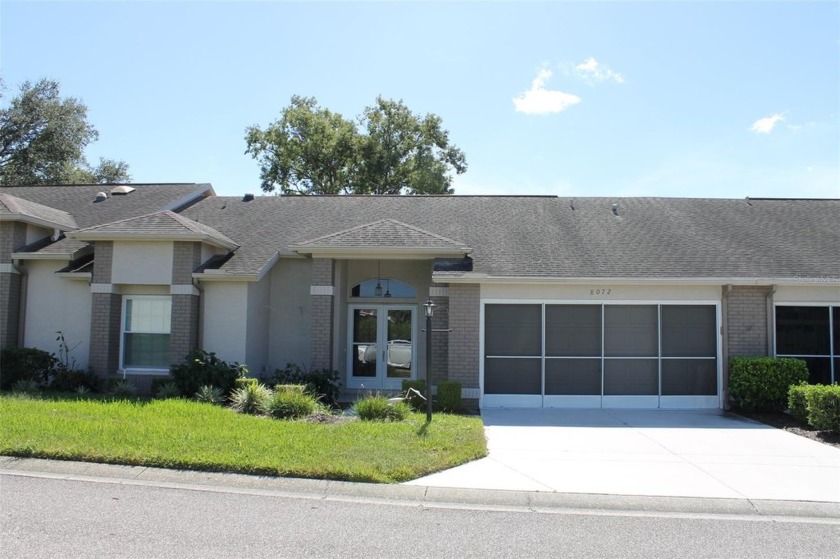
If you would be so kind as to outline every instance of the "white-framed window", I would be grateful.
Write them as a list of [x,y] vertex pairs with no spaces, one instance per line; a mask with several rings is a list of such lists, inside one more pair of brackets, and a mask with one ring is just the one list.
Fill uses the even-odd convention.
[[171,298],[167,296],[123,296],[120,365],[122,369],[161,370],[169,370],[169,355],[171,320]]

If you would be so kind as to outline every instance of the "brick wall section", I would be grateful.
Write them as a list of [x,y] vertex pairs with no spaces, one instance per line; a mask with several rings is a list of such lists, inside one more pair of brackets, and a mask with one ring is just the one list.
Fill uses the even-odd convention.
[[[333,303],[334,297],[329,295],[311,295],[310,370],[317,370],[323,368],[332,368],[333,322]],[[332,259],[312,258],[312,277],[311,286],[334,286],[334,268]]]
[[119,365],[121,302],[122,297],[118,294],[104,293],[92,293],[91,340],[89,363],[95,374],[101,378],[106,378],[117,372]]
[[[446,332],[441,331],[449,328],[449,297],[431,297],[432,300],[436,307],[435,312],[432,318],[432,347],[431,374],[433,385],[442,380],[448,380],[449,362],[448,358],[449,336]],[[421,318],[423,325],[421,329],[425,329],[425,319],[421,305]]]
[[112,277],[113,249],[113,242],[109,241],[98,241],[94,243],[94,263],[92,277],[92,283],[101,283],[110,284]]
[[[170,337],[170,364],[182,363],[189,352],[198,347],[200,297],[196,295],[172,294]],[[173,242],[172,285],[193,285],[192,273],[201,263],[201,242]]]
[[171,316],[170,343],[170,363],[182,363],[191,350],[197,348],[198,342],[199,296],[175,294],[170,297],[172,301]]
[[201,243],[197,242],[174,242],[173,250],[172,285],[183,285],[192,284],[192,273],[201,263]]
[[[22,277],[16,273],[0,273],[0,348],[13,347],[18,346]],[[0,263],[12,263],[11,254],[26,244],[26,224],[18,222],[5,222],[0,225]]]
[[448,349],[449,353],[449,379],[461,382],[464,388],[479,388],[479,364],[480,304],[480,286],[468,284],[451,284],[449,290],[449,327],[452,331],[449,335]]
[[728,357],[756,355],[767,355],[769,350],[767,320],[767,297],[771,290],[770,286],[733,286],[727,300],[727,314],[726,318],[728,353]]

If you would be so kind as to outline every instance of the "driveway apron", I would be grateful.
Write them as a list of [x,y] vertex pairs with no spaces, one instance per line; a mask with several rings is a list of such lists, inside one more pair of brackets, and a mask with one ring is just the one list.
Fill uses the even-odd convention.
[[580,493],[840,502],[840,450],[769,426],[719,411],[526,409],[490,409],[482,412],[489,449],[489,457],[409,482],[413,485]]

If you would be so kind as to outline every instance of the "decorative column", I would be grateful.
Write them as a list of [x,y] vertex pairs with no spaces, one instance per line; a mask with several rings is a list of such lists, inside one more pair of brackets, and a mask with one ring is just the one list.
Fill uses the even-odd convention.
[[333,312],[334,288],[334,263],[332,259],[324,258],[312,258],[312,281],[310,289],[311,303],[310,361],[310,370],[318,370],[324,368],[333,368],[332,352],[334,319]]
[[11,255],[26,244],[26,224],[19,222],[5,222],[0,225],[0,348],[15,347],[19,346],[19,330],[23,279],[20,273],[13,266]]
[[200,291],[193,285],[192,274],[201,263],[201,242],[174,242],[173,251],[171,297],[170,349],[169,362],[173,364],[181,363],[192,350],[198,347],[199,339],[199,325]]
[[122,297],[112,283],[113,241],[98,241],[94,243],[94,263],[91,287],[91,328],[89,358],[89,366],[99,378],[106,378],[116,373],[119,367],[120,334],[121,330],[121,311]]

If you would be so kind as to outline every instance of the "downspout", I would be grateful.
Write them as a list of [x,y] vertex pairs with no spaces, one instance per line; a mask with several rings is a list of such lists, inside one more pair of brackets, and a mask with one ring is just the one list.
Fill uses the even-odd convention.
[[770,288],[765,296],[766,306],[766,324],[767,346],[767,353],[770,357],[775,355],[775,347],[774,326],[775,318],[773,310],[774,296],[777,290],[777,285],[770,285]]
[[25,267],[18,264],[19,260],[12,260],[12,267],[21,277],[20,297],[18,323],[18,334],[17,347],[24,347],[25,337],[25,323],[28,278],[28,273]]
[[729,381],[729,369],[728,365],[729,357],[728,330],[728,300],[732,291],[732,284],[727,284],[723,286],[721,306],[721,324],[720,328],[722,340],[722,382],[721,393],[723,409],[730,410],[728,385]]

